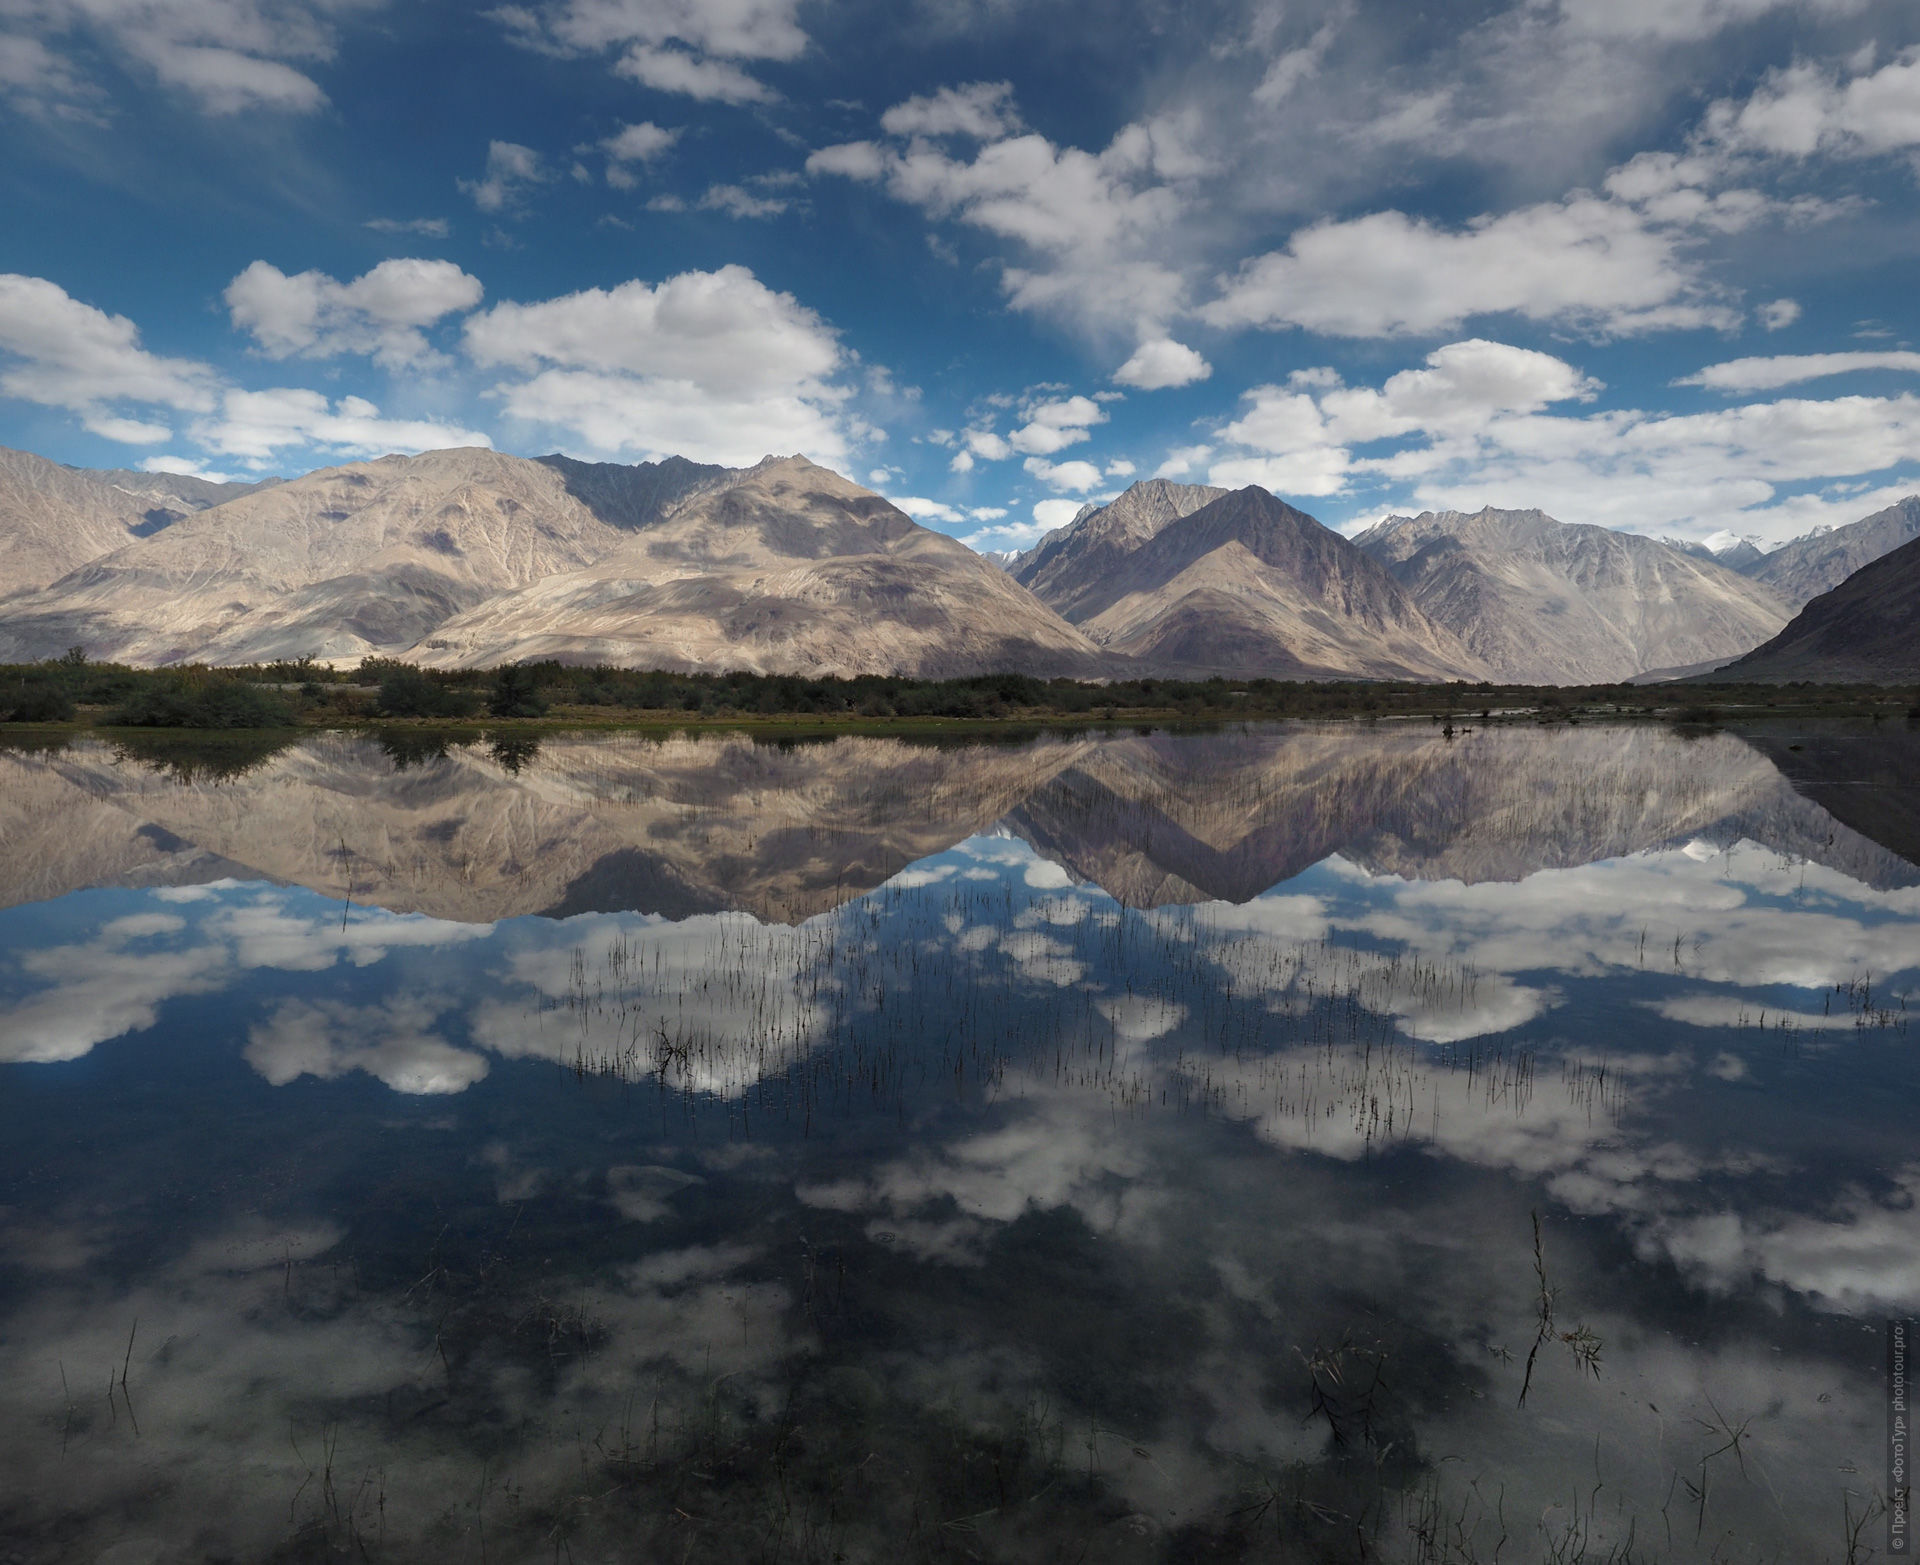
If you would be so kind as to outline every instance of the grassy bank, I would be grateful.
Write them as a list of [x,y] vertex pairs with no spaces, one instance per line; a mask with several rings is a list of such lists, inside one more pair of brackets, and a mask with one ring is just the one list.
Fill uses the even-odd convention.
[[73,654],[51,662],[0,667],[0,723],[47,728],[243,731],[424,723],[455,732],[613,728],[743,727],[779,732],[944,732],[984,725],[1203,723],[1250,720],[1427,719],[1443,723],[1649,719],[1704,724],[1735,716],[1855,715],[1880,720],[1904,718],[1920,709],[1920,690],[1913,686],[1731,685],[1544,687],[1462,683],[1308,682],[1259,679],[1131,680],[1100,684],[1008,674],[945,680],[701,674],[525,663],[489,671],[431,672],[390,660],[368,659],[353,670],[333,670],[305,660],[245,667],[144,669],[93,663]]

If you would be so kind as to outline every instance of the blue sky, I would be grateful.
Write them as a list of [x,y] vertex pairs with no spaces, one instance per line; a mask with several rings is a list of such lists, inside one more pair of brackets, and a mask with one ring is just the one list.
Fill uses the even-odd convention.
[[1110,0],[565,0],[471,8],[421,0],[0,0],[0,442],[87,466],[155,466],[247,477],[450,443],[631,461],[672,453],[735,464],[798,450],[873,485],[931,524],[987,547],[1018,546],[1140,475],[1266,486],[1337,527],[1427,507],[1538,506],[1561,518],[1697,538],[1729,529],[1774,541],[1859,516],[1920,486],[1920,9],[1907,0],[1428,0]]

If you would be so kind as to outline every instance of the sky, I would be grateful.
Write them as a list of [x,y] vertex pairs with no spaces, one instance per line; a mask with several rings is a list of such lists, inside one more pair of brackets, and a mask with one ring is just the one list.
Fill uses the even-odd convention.
[[1395,512],[1496,505],[1689,540],[1736,532],[1769,543],[1856,519],[1920,487],[1920,6],[1909,0],[541,0],[487,7],[417,0],[0,0],[0,442],[70,463],[250,478],[453,444],[631,462],[674,454],[737,466],[796,451],[874,487],[922,521],[985,549],[1018,548],[1139,478],[1260,486],[1347,532]]

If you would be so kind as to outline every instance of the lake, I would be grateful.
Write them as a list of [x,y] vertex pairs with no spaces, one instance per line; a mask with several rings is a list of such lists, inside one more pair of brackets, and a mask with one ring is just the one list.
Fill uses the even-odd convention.
[[422,735],[324,734],[249,750],[93,740],[0,753],[0,1560],[1146,1561],[1861,1560],[1886,1551],[1888,1321],[1920,1313],[1920,1038],[1920,746],[1912,731],[1399,724],[1017,735],[990,742],[611,735],[457,743]]

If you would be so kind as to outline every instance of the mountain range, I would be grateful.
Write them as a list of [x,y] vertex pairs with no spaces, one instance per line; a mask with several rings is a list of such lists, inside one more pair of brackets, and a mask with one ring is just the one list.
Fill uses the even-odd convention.
[[[34,661],[80,645],[92,658],[148,665],[394,656],[449,669],[532,659],[815,675],[878,673],[939,677],[1018,669],[1035,675],[1442,679],[1582,684],[1721,665],[1781,635],[1795,609],[1920,532],[1920,497],[1765,555],[1733,544],[1714,552],[1515,510],[1391,517],[1352,541],[1265,491],[1144,480],[1009,559],[989,558],[918,524],[885,498],[799,456],[732,470],[678,459],[624,466],[466,448],[344,464],[285,481],[229,485],[181,475],[85,471],[0,449],[0,661]],[[1854,649],[1852,667],[1894,667]]]
[[1861,566],[1834,588],[1811,600],[1779,634],[1725,668],[1724,678],[1769,682],[1804,680],[1878,683],[1920,680],[1920,536]]

